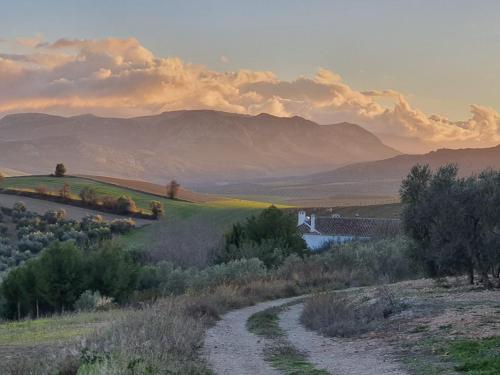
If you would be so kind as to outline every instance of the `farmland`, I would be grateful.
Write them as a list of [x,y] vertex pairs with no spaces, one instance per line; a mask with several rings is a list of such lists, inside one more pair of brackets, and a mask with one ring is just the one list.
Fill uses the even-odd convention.
[[[63,177],[39,176],[6,177],[0,184],[0,188],[19,189],[35,189],[42,186],[50,191],[59,191],[65,183],[69,185],[73,195],[77,196],[84,187],[91,186],[101,196],[111,196],[117,198],[123,195],[128,195],[134,200],[138,208],[147,211],[149,210],[149,203],[153,200],[161,201],[165,209],[165,218],[160,221],[148,221],[152,224],[136,230],[121,239],[125,246],[132,249],[148,246],[157,233],[163,231],[168,225],[173,223],[189,225],[190,220],[207,221],[221,233],[235,221],[240,220],[268,206],[270,203],[235,199],[221,198],[199,203],[164,198],[134,189],[118,186],[119,180],[113,180],[114,184],[98,181],[90,178],[69,176]],[[48,205],[63,206],[57,203],[43,202]],[[20,196],[18,200],[29,200]],[[9,201],[14,197],[8,196]]]

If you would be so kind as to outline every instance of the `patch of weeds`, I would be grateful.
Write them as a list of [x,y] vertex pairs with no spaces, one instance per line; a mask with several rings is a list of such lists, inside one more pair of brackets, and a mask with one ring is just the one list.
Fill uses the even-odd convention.
[[450,344],[449,349],[449,354],[452,359],[460,364],[454,367],[458,371],[473,375],[495,375],[500,374],[500,336],[477,340],[461,340]]
[[252,315],[247,321],[246,325],[248,330],[254,334],[268,338],[272,341],[266,349],[266,359],[272,366],[287,375],[325,375],[329,374],[326,370],[316,369],[312,363],[308,362],[307,356],[298,350],[284,338],[285,334],[279,326],[279,314],[292,305],[302,302],[301,300],[297,300],[290,303],[264,310]]
[[279,314],[289,307],[297,304],[303,302],[303,299],[298,299],[291,302],[278,306],[269,308],[252,315],[247,321],[246,324],[247,330],[257,335],[272,339],[273,338],[281,336],[284,334],[279,326]]
[[316,369],[312,364],[307,361],[307,357],[302,353],[289,344],[284,344],[271,348],[267,356],[267,360],[271,363],[273,367],[281,371],[287,375],[326,375],[330,374],[326,370],[320,369]]
[[422,325],[418,325],[409,331],[409,333],[419,333],[426,332],[428,330],[428,326]]
[[442,325],[438,327],[440,329],[438,330],[444,331],[448,331],[452,329],[452,324],[445,324],[447,325]]
[[449,367],[445,365],[447,364],[437,363],[434,362],[429,358],[425,356],[418,356],[412,355],[401,360],[410,371],[411,374],[418,375],[438,375],[445,374],[449,372]]
[[246,326],[249,331],[259,336],[263,336],[267,338],[272,338],[282,336],[283,332],[279,326],[279,313],[284,309],[280,306],[264,310],[252,315],[247,321]]

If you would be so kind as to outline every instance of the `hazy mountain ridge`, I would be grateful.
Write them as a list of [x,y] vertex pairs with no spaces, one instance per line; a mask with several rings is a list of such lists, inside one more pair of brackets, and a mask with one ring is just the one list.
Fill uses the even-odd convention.
[[200,190],[208,192],[217,192],[228,195],[270,196],[279,197],[281,202],[305,202],[309,200],[315,204],[320,201],[325,202],[348,197],[397,197],[401,181],[415,164],[428,164],[434,169],[449,163],[457,163],[461,176],[467,176],[473,173],[477,173],[486,168],[500,169],[500,145],[495,147],[476,149],[442,149],[421,155],[400,155],[383,160],[351,164],[330,171],[301,176],[257,180],[250,183],[231,184],[224,186],[200,186]]
[[334,170],[329,172],[321,172],[307,177],[308,182],[319,183],[327,183],[335,181],[350,181],[387,180],[400,180],[409,173],[410,168],[416,164],[427,164],[434,169],[449,163],[454,163],[458,165],[460,175],[465,176],[481,171],[482,169],[489,168],[500,169],[500,145],[494,147],[486,148],[446,149],[441,149],[424,154],[416,155],[400,155],[383,160],[351,164]]
[[130,118],[106,118],[89,115],[64,117],[32,113],[9,115],[0,120],[0,166],[36,173],[49,172],[57,162],[63,162],[75,173],[81,173],[140,178],[159,182],[167,177],[174,177],[188,181],[232,179],[299,173],[304,174],[332,168],[354,162],[383,159],[399,154],[395,150],[385,145],[373,134],[356,125],[346,123],[323,126],[299,117],[282,118],[264,114],[253,116],[205,110],[168,112],[153,116]]

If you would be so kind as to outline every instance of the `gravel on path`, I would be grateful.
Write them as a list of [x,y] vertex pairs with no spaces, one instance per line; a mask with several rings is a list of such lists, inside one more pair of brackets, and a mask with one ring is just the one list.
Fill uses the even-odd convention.
[[225,314],[219,322],[207,332],[204,345],[203,354],[213,371],[218,375],[279,375],[280,373],[274,369],[264,360],[264,351],[266,344],[271,341],[258,336],[248,331],[246,325],[248,318],[258,312],[273,307],[282,305],[303,297],[291,297],[262,303],[249,307],[233,311]]

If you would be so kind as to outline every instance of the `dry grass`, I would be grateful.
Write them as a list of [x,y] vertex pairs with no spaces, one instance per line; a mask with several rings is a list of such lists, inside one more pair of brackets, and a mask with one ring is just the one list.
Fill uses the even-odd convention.
[[303,312],[301,316],[301,321],[306,327],[319,332],[327,336],[349,337],[358,335],[377,328],[392,314],[398,309],[398,304],[391,292],[385,286],[377,289],[375,295],[371,298],[364,296],[353,296],[342,293],[320,294],[314,296],[306,301]]

